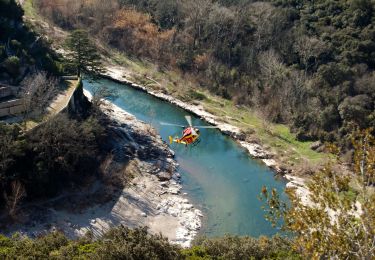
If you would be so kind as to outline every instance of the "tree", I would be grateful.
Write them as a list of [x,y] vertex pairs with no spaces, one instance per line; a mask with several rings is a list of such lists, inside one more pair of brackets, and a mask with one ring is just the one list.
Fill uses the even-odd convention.
[[27,77],[23,80],[21,84],[22,86],[21,97],[23,101],[24,111],[24,119],[31,117],[37,117],[41,115],[45,111],[53,97],[56,95],[58,82],[55,78],[48,78],[46,72],[38,72]]
[[267,216],[275,226],[281,216],[285,220],[283,228],[295,234],[294,247],[308,259],[372,259],[375,255],[375,194],[372,189],[375,182],[375,139],[371,134],[371,129],[355,133],[353,140],[353,144],[355,148],[354,163],[353,167],[354,175],[337,171],[329,164],[320,172],[316,173],[306,185],[308,196],[302,200],[298,194],[298,190],[294,189],[287,190],[290,198],[290,204],[289,208],[285,203],[281,202],[276,191],[268,192],[265,187],[262,192],[269,204]]
[[1,182],[6,178],[5,173],[8,167],[13,161],[11,150],[13,147],[15,141],[13,135],[12,135],[8,133],[4,133],[3,128],[6,129],[2,126],[1,125],[2,130],[1,132],[0,147],[0,182]]
[[99,118],[104,115],[103,114],[101,110],[101,106],[103,106],[108,99],[115,99],[117,96],[117,92],[108,88],[107,86],[96,86],[94,87],[93,88],[91,101],[93,112],[92,110],[93,114],[97,117]]
[[304,66],[305,72],[306,74],[312,66],[313,69],[316,65],[317,60],[320,54],[324,52],[326,47],[325,46],[323,42],[316,38],[315,38],[304,36],[300,37],[299,37],[297,41],[294,45],[294,47],[298,53],[301,60],[301,62]]
[[77,72],[77,76],[81,76],[81,73],[85,73],[89,75],[94,77],[99,75],[105,71],[101,61],[101,57],[95,47],[90,40],[87,32],[83,30],[74,30],[70,35],[66,41],[66,45],[70,51],[67,58],[68,64],[70,66]]
[[203,29],[204,24],[212,8],[213,4],[210,0],[192,0],[188,1],[184,0],[181,1],[182,7],[182,14],[186,17],[185,22],[185,27],[187,31],[189,31],[192,37],[192,42],[191,42],[193,46],[188,47],[196,48],[199,43]]
[[12,78],[14,82],[19,75],[20,73],[20,59],[16,56],[10,56],[12,57],[9,57],[1,64]]
[[339,112],[342,119],[348,122],[352,121],[364,128],[365,127],[366,127],[368,122],[368,118],[371,113],[371,99],[369,96],[365,95],[356,95],[358,96],[350,97],[346,97],[344,100],[338,107]]
[[26,191],[23,185],[20,181],[16,180],[11,183],[11,194],[9,195],[6,193],[4,193],[4,198],[5,196],[8,212],[8,214],[13,218],[15,218],[17,214],[18,208],[18,206],[21,201],[26,195]]
[[[102,128],[99,124],[96,119],[90,117],[82,123],[75,120],[71,119],[65,114],[59,114],[34,131],[32,135],[28,136],[28,142],[35,155],[34,161],[37,166],[37,173],[42,175],[43,173],[50,177],[54,174],[74,175],[75,171],[85,159],[91,158],[95,158],[97,151],[97,139],[102,133]],[[68,179],[70,176],[62,176],[62,178]]]
[[24,145],[23,138],[20,138],[21,134],[21,128],[16,124],[11,125],[0,123],[0,188],[5,188],[1,185],[7,181],[6,171],[11,164],[14,163],[14,156],[19,155],[23,153],[23,147]]

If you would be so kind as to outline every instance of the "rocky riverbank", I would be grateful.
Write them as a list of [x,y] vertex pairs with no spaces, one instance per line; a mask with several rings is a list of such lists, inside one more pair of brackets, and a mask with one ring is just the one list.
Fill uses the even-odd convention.
[[[194,114],[209,123],[218,127],[221,132],[232,137],[241,146],[248,151],[252,158],[261,160],[265,165],[288,180],[286,188],[294,189],[297,195],[301,200],[304,205],[313,206],[310,196],[310,192],[307,186],[309,176],[303,176],[289,166],[282,163],[279,156],[273,153],[257,142],[255,142],[244,133],[239,128],[223,122],[216,116],[206,111],[201,105],[197,105],[184,102],[160,91],[155,91],[130,81],[126,79],[126,71],[121,67],[115,66],[111,66],[107,68],[106,77],[117,82],[127,84],[133,87],[179,107]],[[344,165],[337,165],[340,169],[341,172],[349,172],[348,168]],[[317,144],[313,143],[312,147],[320,147],[321,143]],[[333,219],[334,218],[334,214],[329,213]]]
[[252,158],[261,160],[265,165],[277,173],[283,175],[288,181],[287,188],[293,188],[303,201],[309,201],[309,192],[305,185],[306,179],[294,176],[293,169],[282,164],[278,157],[260,144],[252,141],[247,140],[246,135],[239,128],[220,121],[216,116],[204,110],[204,108],[200,105],[189,104],[159,91],[152,90],[128,80],[126,76],[128,72],[120,66],[107,65],[107,72],[102,76],[120,83],[127,84],[139,90],[143,91],[160,99],[164,100],[188,111],[194,114],[209,123],[217,127],[223,133],[230,136],[242,146],[249,153]]
[[[98,180],[94,180],[90,185],[71,190],[54,198],[44,201],[35,202],[22,208],[23,215],[19,219],[17,224],[7,226],[6,230],[1,231],[9,235],[17,232],[33,237],[55,230],[60,230],[71,238],[81,237],[87,234],[91,234],[95,237],[100,236],[114,226],[121,225],[130,227],[147,226],[151,233],[161,233],[171,241],[184,247],[188,247],[200,229],[202,213],[191,204],[186,196],[181,194],[180,174],[175,170],[179,167],[173,158],[174,154],[151,126],[139,121],[135,117],[109,102],[105,102],[102,106],[102,112],[106,113],[107,123],[106,129],[109,133],[110,138],[108,146],[111,151],[102,166],[103,176]],[[90,95],[86,91],[84,95]]]
[[[126,195],[131,190],[143,206],[138,209],[140,213],[133,216],[136,219],[142,216],[141,225],[149,227],[151,232],[156,233],[161,233],[169,238],[171,242],[179,244],[185,247],[189,246],[201,227],[201,222],[200,218],[203,216],[200,210],[195,208],[184,195],[181,195],[181,186],[180,175],[177,171],[178,165],[173,158],[174,152],[163,142],[161,138],[152,127],[138,120],[132,115],[126,112],[112,103],[106,102],[103,107],[103,111],[118,124],[126,132],[140,156],[137,159],[139,176],[132,180],[132,186],[123,188]],[[121,196],[118,200],[114,209],[114,214],[127,217],[130,204],[132,204],[132,200],[126,199],[126,196]],[[138,140],[139,135],[149,139],[148,144]],[[90,94],[85,91],[86,96]]]

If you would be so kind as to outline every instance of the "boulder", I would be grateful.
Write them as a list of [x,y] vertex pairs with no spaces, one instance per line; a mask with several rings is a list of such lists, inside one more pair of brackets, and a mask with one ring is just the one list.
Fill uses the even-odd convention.
[[241,141],[245,141],[246,139],[246,134],[245,133],[241,131],[240,133],[235,134],[235,138]]
[[169,185],[168,181],[163,181],[161,182],[160,183],[161,187],[168,187],[168,183]]
[[158,174],[156,175],[160,181],[169,181],[172,177],[173,176],[169,173],[165,172],[158,172],[160,173],[156,173]]
[[315,141],[317,142],[313,142],[310,146],[310,148],[313,150],[317,150],[321,145],[322,147],[322,145],[321,141]]

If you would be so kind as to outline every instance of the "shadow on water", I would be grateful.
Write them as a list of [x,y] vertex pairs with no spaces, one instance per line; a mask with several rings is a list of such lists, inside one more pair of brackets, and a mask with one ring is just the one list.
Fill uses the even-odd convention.
[[[285,181],[276,179],[273,172],[260,162],[250,158],[243,148],[239,147],[232,139],[224,135],[216,129],[201,129],[201,142],[195,147],[186,147],[173,143],[171,147],[175,152],[177,161],[180,165],[179,171],[182,176],[183,188],[195,205],[203,210],[204,215],[202,232],[209,236],[219,236],[225,233],[256,236],[263,235],[273,235],[279,231],[272,227],[264,218],[264,213],[261,208],[263,204],[257,199],[263,185],[275,188],[282,194],[281,198],[286,200],[286,195],[282,192],[285,186]],[[167,141],[169,135],[181,135],[182,127],[160,125],[161,121],[182,125],[187,124],[184,118],[187,112],[173,105],[125,85],[116,83],[109,80],[103,79],[96,83],[84,82],[84,86],[88,91],[92,90],[93,85],[104,85],[110,89],[116,90],[117,96],[113,103],[156,128],[163,140]],[[207,123],[192,115],[194,125],[208,125]]]

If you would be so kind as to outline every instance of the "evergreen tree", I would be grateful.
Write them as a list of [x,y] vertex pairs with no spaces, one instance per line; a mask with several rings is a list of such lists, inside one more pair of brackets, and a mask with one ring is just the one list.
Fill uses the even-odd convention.
[[96,48],[89,39],[88,34],[85,30],[74,30],[68,38],[66,44],[71,53],[70,54],[67,59],[68,61],[68,65],[73,68],[76,72],[80,77],[82,72],[94,77],[97,76],[105,71],[101,61],[101,58]]

